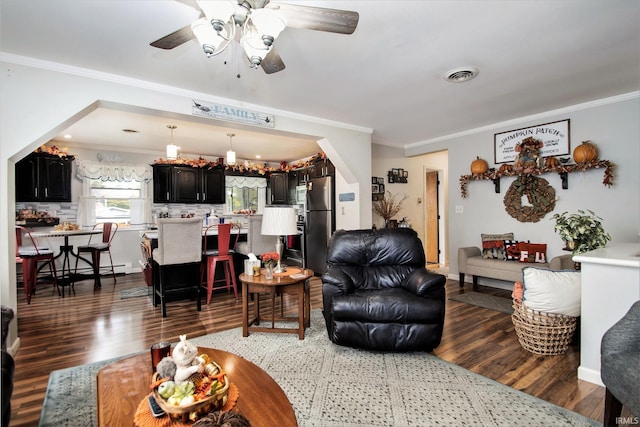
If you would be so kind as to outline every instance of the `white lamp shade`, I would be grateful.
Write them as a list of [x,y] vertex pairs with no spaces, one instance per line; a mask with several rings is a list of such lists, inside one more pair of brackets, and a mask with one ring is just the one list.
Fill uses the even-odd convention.
[[287,207],[265,207],[263,214],[261,233],[262,235],[285,236],[298,234],[297,225],[297,217],[295,208]]
[[230,150],[229,149],[226,153],[226,160],[227,164],[232,165],[234,165],[236,162],[236,154],[234,151]]
[[173,160],[177,159],[178,149],[181,148],[173,144],[168,144],[166,147],[166,151],[167,159],[172,160]]
[[226,0],[223,1],[219,0],[197,0],[197,4],[207,17],[209,22],[212,20],[219,20],[225,23],[234,15],[236,8],[237,2]]
[[202,18],[192,23],[191,28],[193,33],[207,56],[212,56],[221,53],[228,44],[229,43],[230,35],[223,31],[222,34],[218,34],[206,18]]
[[255,65],[259,65],[269,52],[269,47],[264,44],[261,38],[254,35],[244,34],[241,39],[241,44],[246,55],[250,62],[254,63],[254,58],[259,58],[259,62],[258,60]]
[[279,12],[271,9],[266,9],[257,9],[252,11],[250,18],[253,24],[257,29],[260,36],[266,35],[271,37],[275,40],[281,32],[285,29],[287,24]]

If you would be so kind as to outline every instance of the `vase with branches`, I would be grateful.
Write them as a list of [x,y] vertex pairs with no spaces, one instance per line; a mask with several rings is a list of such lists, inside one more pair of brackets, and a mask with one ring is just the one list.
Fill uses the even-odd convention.
[[385,227],[387,227],[390,219],[396,215],[402,208],[404,201],[409,197],[405,194],[393,194],[389,191],[387,191],[382,199],[374,202],[373,204],[373,208],[376,214],[377,214],[383,218],[385,222]]

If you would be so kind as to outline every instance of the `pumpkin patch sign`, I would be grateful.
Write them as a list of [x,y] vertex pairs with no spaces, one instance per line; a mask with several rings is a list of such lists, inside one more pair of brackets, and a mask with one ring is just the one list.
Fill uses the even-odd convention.
[[559,156],[570,154],[570,132],[569,125],[570,119],[559,121],[494,134],[494,148],[495,164],[513,162],[518,154],[516,148],[524,140],[528,138],[533,138],[542,141],[543,145],[539,150],[540,157]]

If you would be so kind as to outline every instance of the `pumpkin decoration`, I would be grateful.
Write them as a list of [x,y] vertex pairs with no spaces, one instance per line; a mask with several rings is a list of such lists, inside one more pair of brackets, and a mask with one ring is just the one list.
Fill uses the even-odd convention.
[[488,169],[488,164],[485,160],[481,159],[480,159],[477,155],[476,160],[472,161],[470,168],[471,169],[471,173],[475,175],[484,174]]
[[512,171],[513,169],[513,165],[509,164],[502,164],[499,169],[499,173],[502,174],[506,174]]
[[591,162],[597,159],[597,151],[595,146],[589,141],[584,141],[574,149],[573,154],[574,161],[577,163]]
[[547,157],[545,160],[545,167],[549,168],[553,168],[558,166],[559,164],[559,160],[555,157]]

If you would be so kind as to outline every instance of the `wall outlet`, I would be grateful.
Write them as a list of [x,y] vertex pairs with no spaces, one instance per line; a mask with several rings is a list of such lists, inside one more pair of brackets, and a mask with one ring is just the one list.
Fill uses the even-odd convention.
[[455,208],[455,212],[458,214],[462,214],[463,212],[463,205],[456,205]]

